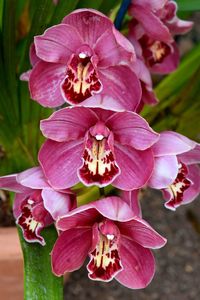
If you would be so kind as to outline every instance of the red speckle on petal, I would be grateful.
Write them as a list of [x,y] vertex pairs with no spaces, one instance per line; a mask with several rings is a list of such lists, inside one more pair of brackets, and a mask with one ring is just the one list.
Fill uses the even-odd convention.
[[62,91],[65,97],[69,103],[74,104],[78,104],[90,97],[95,93],[99,93],[102,89],[102,85],[99,79],[96,71],[89,57],[81,58],[78,56],[73,56],[70,63],[69,63],[67,71],[66,76],[61,86]]

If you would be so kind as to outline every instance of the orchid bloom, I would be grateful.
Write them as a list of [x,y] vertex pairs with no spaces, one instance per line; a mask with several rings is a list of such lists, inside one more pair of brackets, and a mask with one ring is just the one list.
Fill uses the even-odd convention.
[[153,170],[154,162],[151,147],[158,139],[159,135],[151,129],[146,121],[134,112],[116,112],[105,110],[95,108],[91,109],[83,107],[75,107],[71,108],[65,108],[54,113],[48,119],[41,121],[41,129],[44,136],[48,138],[42,147],[39,153],[39,160],[44,172],[50,183],[55,188],[62,189],[72,186],[80,181],[86,186],[97,185],[101,187],[111,184],[120,189],[129,190],[143,186],[149,179]]
[[132,43],[137,49],[137,54],[140,58],[142,55],[151,72],[165,74],[174,71],[177,67],[179,63],[179,53],[175,42],[173,38],[175,34],[183,34],[189,31],[192,27],[193,23],[188,21],[182,21],[176,16],[177,8],[177,4],[173,1],[166,0],[160,1],[152,1],[134,0],[130,7],[130,13],[134,18],[130,24],[130,29],[129,38]]
[[88,254],[90,259],[87,268],[90,279],[109,282],[114,278],[122,284],[130,288],[135,289],[144,288],[149,284],[153,277],[155,269],[155,265],[154,258],[149,248],[154,249],[159,248],[165,245],[166,240],[151,228],[149,224],[139,217],[135,215],[128,205],[123,200],[118,197],[109,197],[80,207],[60,218],[56,221],[56,226],[60,233],[52,252],[52,268],[54,273],[59,277],[66,272],[71,272],[80,268],[83,264]]
[[165,205],[168,209],[174,210],[181,205],[191,202],[197,197],[200,192],[200,167],[196,164],[200,163],[200,146],[193,141],[175,132],[166,131],[160,134],[160,140],[152,147],[155,157],[155,163],[154,170],[148,184],[151,188],[161,189],[166,200]]
[[[36,36],[30,50],[30,58],[33,69],[27,73],[22,75],[20,79],[29,80],[29,87],[32,98],[44,106],[53,107],[59,106],[66,102],[73,105],[81,105],[93,107],[101,107],[116,110],[126,109],[134,111],[139,104],[141,97],[141,86],[138,78],[129,66],[136,60],[134,48],[131,43],[119,32],[115,29],[113,24],[109,18],[96,10],[88,9],[80,9],[73,12],[64,18],[61,24],[53,26],[45,31],[43,35]],[[102,97],[98,97],[100,93]]]
[[41,230],[53,223],[58,217],[63,215],[72,209],[76,207],[76,202],[75,195],[69,190],[54,190],[48,183],[40,167],[34,167],[18,174],[16,174],[0,177],[0,188],[15,192],[16,193],[13,210],[16,222],[22,229],[24,238],[27,242],[37,242],[45,246],[45,239],[40,235]]

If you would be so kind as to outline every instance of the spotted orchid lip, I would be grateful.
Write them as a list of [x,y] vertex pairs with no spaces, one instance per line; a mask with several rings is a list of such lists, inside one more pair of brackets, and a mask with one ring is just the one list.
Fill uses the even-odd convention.
[[100,80],[99,80],[97,72],[94,67],[92,61],[91,56],[88,56],[86,52],[81,52],[77,55],[73,55],[67,69],[66,75],[61,85],[61,91],[64,97],[69,103],[74,104],[78,104],[82,102],[86,99],[90,97],[95,93],[100,93],[102,89],[102,85]]
[[177,208],[181,204],[183,200],[184,192],[191,186],[192,182],[187,177],[188,171],[186,165],[182,163],[179,163],[179,167],[178,174],[175,180],[166,190],[170,193],[170,197],[171,199],[165,203],[165,206],[168,208],[173,209]]
[[37,221],[34,217],[32,212],[34,205],[35,207],[36,201],[32,198],[30,197],[25,200],[22,204],[21,209],[21,213],[17,219],[16,223],[20,226],[23,232],[23,235],[26,241],[31,242],[37,242],[41,244],[41,245],[45,245],[45,242],[43,238],[40,234],[40,232],[44,226],[44,225],[41,221]]
[[95,184],[101,186],[105,186],[112,182],[120,173],[120,170],[116,162],[113,147],[113,140],[111,131],[109,133],[104,130],[105,134],[103,132],[98,133],[93,137],[90,132],[87,133],[86,138],[85,147],[82,158],[83,163],[78,172],[81,179],[86,185],[91,185]]

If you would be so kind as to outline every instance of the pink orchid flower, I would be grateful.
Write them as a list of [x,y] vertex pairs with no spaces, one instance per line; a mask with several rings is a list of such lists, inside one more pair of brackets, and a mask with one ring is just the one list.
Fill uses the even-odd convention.
[[34,167],[18,174],[16,174],[0,177],[0,187],[16,193],[13,210],[16,222],[22,229],[24,238],[27,242],[37,242],[44,246],[45,245],[45,241],[41,234],[41,230],[53,223],[58,217],[63,215],[72,209],[76,207],[76,199],[74,194],[69,190],[60,190],[60,191],[53,189],[48,183],[40,167]]
[[[53,26],[45,31],[43,35],[36,36],[30,51],[30,58],[34,69],[22,75],[20,79],[29,80],[29,86],[32,98],[44,106],[53,107],[59,106],[66,102],[73,105],[81,105],[93,107],[101,107],[116,110],[124,109],[135,110],[139,103],[141,98],[141,88],[139,80],[133,71],[129,67],[135,60],[135,52],[133,47],[129,41],[119,32],[114,27],[113,23],[104,15],[96,10],[88,9],[80,9],[73,12],[64,18],[61,24]],[[100,93],[102,97],[98,97]]]
[[154,249],[159,248],[165,245],[166,240],[150,227],[150,225],[140,218],[136,216],[127,204],[118,197],[109,197],[80,207],[58,219],[56,226],[60,232],[60,235],[54,246],[52,253],[52,268],[54,273],[59,277],[66,272],[71,272],[81,268],[88,254],[90,258],[87,268],[90,279],[109,282],[115,277],[116,280],[127,287],[134,289],[144,288],[149,284],[153,277],[155,270],[155,263],[154,258],[149,248]]
[[151,188],[161,189],[166,200],[165,206],[173,211],[182,204],[186,204],[194,200],[200,192],[200,169],[198,165],[200,162],[200,146],[193,141],[175,132],[166,131],[160,134],[160,140],[152,147],[155,157],[155,161],[154,170],[148,184]]
[[153,170],[154,162],[151,147],[158,139],[159,135],[151,129],[146,121],[134,112],[116,112],[105,110],[95,108],[91,109],[83,107],[75,107],[71,108],[65,108],[52,114],[49,119],[41,121],[41,129],[44,136],[48,138],[42,147],[39,153],[39,160],[44,172],[50,183],[55,188],[63,189],[72,186],[80,181],[86,186],[97,185],[101,187],[106,186],[112,183],[115,187],[126,190],[131,190],[143,186],[149,179]]
[[146,63],[151,72],[157,73],[166,74],[175,70],[179,63],[179,52],[173,37],[177,34],[183,34],[189,31],[192,27],[193,23],[188,21],[182,21],[176,16],[177,8],[177,4],[173,1],[163,0],[165,1],[147,1],[137,0],[132,2],[130,9],[130,13],[134,18],[130,24],[130,29],[129,38],[136,49],[137,47],[137,53],[138,57],[143,56]]

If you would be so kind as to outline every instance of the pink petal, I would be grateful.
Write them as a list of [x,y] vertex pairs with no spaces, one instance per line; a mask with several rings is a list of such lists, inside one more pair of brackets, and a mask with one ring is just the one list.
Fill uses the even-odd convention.
[[140,22],[144,29],[146,34],[152,38],[153,39],[165,42],[170,42],[172,39],[171,35],[168,29],[158,17],[149,10],[147,9],[149,8],[141,7],[135,3],[130,10],[132,15]]
[[163,156],[155,158],[154,170],[148,183],[148,186],[158,189],[164,188],[173,183],[174,179],[175,180],[178,173],[178,162],[176,156]]
[[49,107],[56,107],[62,105],[64,101],[60,91],[60,85],[64,77],[65,73],[65,66],[60,64],[56,64],[39,61],[34,67],[30,75],[29,84],[29,88],[31,93],[31,97],[42,105]]
[[136,289],[145,288],[151,281],[154,275],[155,271],[155,261],[153,256],[150,250],[144,248],[138,244],[126,238],[121,236],[121,242],[120,240],[121,245],[119,251],[123,268],[123,270],[117,275],[115,279],[125,286],[132,289]]
[[111,20],[101,13],[95,10],[91,9],[79,9],[74,11],[63,19],[62,23],[68,24],[73,27],[76,28],[83,40],[85,44],[88,44],[93,49],[94,45],[98,39],[106,30],[113,27],[113,22],[112,24]]
[[132,210],[135,216],[142,217],[142,212],[140,204],[139,194],[140,190],[134,190],[130,191],[122,191],[121,196],[123,200],[127,203]]
[[135,57],[135,53],[134,48],[128,40],[120,33],[113,28],[113,32],[110,29],[105,32],[98,40],[95,46],[94,50],[96,54],[97,54],[99,58],[98,67],[101,68],[112,66],[125,63],[130,62],[136,59]]
[[24,200],[29,196],[30,196],[30,193],[34,192],[31,190],[30,192],[26,194],[27,193],[20,193],[15,195],[13,206],[13,213],[15,218],[17,219],[21,213],[21,206]]
[[49,212],[54,219],[55,220],[62,216],[66,214],[71,210],[76,207],[76,204],[75,197],[72,198],[72,194],[56,191],[52,189],[46,189],[42,191],[42,199],[43,197],[44,205],[45,209]]
[[39,160],[43,169],[44,173],[52,187],[59,189],[63,189],[68,188],[79,182],[77,175],[77,170],[81,164],[81,157],[83,149],[83,140],[79,140],[68,142],[59,143],[51,140],[47,140],[43,145],[39,153]]
[[185,204],[190,203],[196,199],[196,198],[200,193],[200,167],[197,165],[191,165],[187,166],[188,170],[188,174],[187,178],[192,182],[191,186],[185,191],[183,195],[183,199],[182,204]]
[[98,220],[99,216],[99,212],[93,207],[94,206],[89,204],[87,205],[82,205],[82,206],[75,209],[74,209],[64,216],[63,216],[57,220],[56,226],[58,229],[63,231],[75,228],[76,227],[80,227],[78,228],[84,227],[84,228],[88,227],[92,227],[94,223]]
[[92,241],[92,229],[84,228],[73,228],[61,233],[54,246],[51,254],[52,258],[52,271],[58,276],[62,275],[66,272],[72,272],[80,268],[83,264],[90,249]]
[[174,155],[181,154],[188,151],[192,149],[196,146],[195,142],[180,134],[172,131],[165,131],[160,133],[160,137],[157,143],[153,145],[152,149],[156,157],[157,156],[170,155]]
[[18,174],[17,177],[17,181],[21,184],[32,189],[39,189],[48,188],[49,186],[48,182],[47,181],[41,168],[39,167],[34,167]]
[[34,42],[37,56],[43,60],[47,62],[60,63],[67,63],[71,55],[77,51],[77,50],[83,43],[82,39],[77,30],[73,27],[66,24],[60,24],[52,27],[46,30],[43,35],[37,36],[34,38]]
[[127,204],[123,200],[118,197],[113,196],[111,197],[107,197],[103,199],[84,205],[70,212],[65,216],[64,216],[57,221],[57,228],[61,230],[67,230],[74,227],[92,226],[96,222],[99,220],[100,215],[101,215],[108,219],[116,221],[123,222],[130,220],[134,217],[134,213]]
[[136,150],[129,146],[123,146],[115,142],[115,149],[116,161],[122,173],[114,180],[113,185],[118,188],[125,190],[129,190],[141,188],[149,179],[153,170],[154,161],[152,151],[148,149],[144,151],[140,151]]
[[0,178],[0,188],[15,192],[16,193],[27,193],[31,191],[31,189],[27,188],[21,184],[17,181],[17,175],[19,174],[11,174],[13,175],[9,175],[1,177]]
[[146,120],[141,117],[135,113],[131,112],[121,112],[115,113],[112,117],[107,120],[106,125],[110,128],[113,133],[115,138],[119,143],[124,145],[128,145],[139,150],[145,150],[150,147],[158,140],[159,136],[156,132],[152,130]]
[[187,165],[194,164],[199,164],[200,162],[200,144],[197,144],[193,149],[189,151],[178,156],[178,158],[179,160]]
[[93,111],[88,108],[80,107],[74,107],[72,108],[65,108],[53,113],[48,119],[41,121],[40,126],[42,132],[44,136],[58,142],[74,140],[84,137],[87,131],[90,127],[95,125],[98,120],[97,115]]
[[125,109],[134,111],[139,104],[141,97],[141,86],[138,78],[130,68],[126,66],[113,66],[115,67],[110,67],[103,69],[99,69],[99,78],[103,85],[103,89],[100,95],[96,95],[81,103],[85,106],[98,107],[107,109],[118,110],[123,110]]
[[120,228],[120,233],[128,238],[129,238],[146,248],[158,249],[159,248],[163,247],[166,243],[166,239],[163,237],[158,233],[146,222],[142,219],[138,217],[134,217],[134,219],[124,223],[119,223],[118,226],[119,230]]

